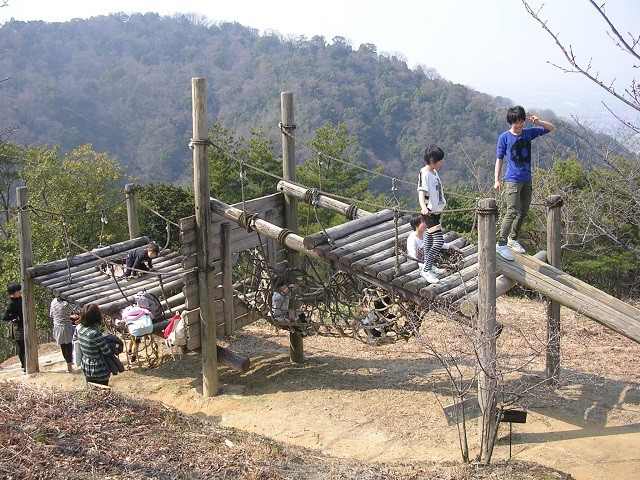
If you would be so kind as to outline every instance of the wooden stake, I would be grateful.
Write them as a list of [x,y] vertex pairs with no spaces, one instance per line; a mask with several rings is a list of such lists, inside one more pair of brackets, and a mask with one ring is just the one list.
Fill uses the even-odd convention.
[[[281,127],[283,131],[282,136],[283,166],[283,179],[296,183],[295,143],[293,138],[291,138],[295,129],[294,117],[293,92],[281,92]],[[298,215],[298,199],[289,195],[285,195],[285,224],[287,228],[295,233],[299,232]],[[304,356],[302,336],[297,332],[290,332],[290,358],[293,363],[304,363]],[[287,260],[289,268],[299,268],[301,264],[299,254],[293,251],[287,250]],[[295,308],[295,304],[290,307]]]
[[22,293],[23,325],[23,330],[25,349],[25,369],[27,374],[34,373],[39,371],[38,353],[38,346],[36,326],[34,283],[28,272],[28,268],[33,265],[33,261],[31,237],[28,195],[27,187],[18,187],[16,191],[17,205],[19,210],[18,217],[18,227],[20,258],[20,266]]
[[204,78],[192,78],[193,118],[193,136],[192,145],[193,149],[196,234],[198,269],[198,282],[199,288],[202,361],[203,373],[203,397],[209,397],[215,395],[219,390],[216,347],[216,327],[215,308],[213,299],[215,286],[214,281],[211,234],[211,212],[209,203],[210,193],[209,163],[207,153],[206,82]]
[[129,238],[132,239],[139,237],[140,233],[138,215],[136,201],[136,192],[135,194],[136,187],[134,183],[130,183],[125,185],[124,189],[125,193],[127,213],[127,218],[129,233]]
[[491,198],[483,198],[478,203],[478,313],[476,347],[479,363],[478,388],[478,397],[483,413],[480,431],[482,442],[482,452],[484,463],[488,464],[491,457],[491,447],[494,430],[497,426],[495,417],[497,380],[496,375],[496,335],[495,331],[496,323],[496,239],[495,230],[497,209],[495,199]]
[[[547,308],[547,334],[546,357],[546,377],[550,383],[558,383],[560,376],[560,303],[552,299],[548,299]],[[561,195],[551,195],[547,197],[547,249],[548,263],[554,267],[561,268],[561,209],[563,202]]]

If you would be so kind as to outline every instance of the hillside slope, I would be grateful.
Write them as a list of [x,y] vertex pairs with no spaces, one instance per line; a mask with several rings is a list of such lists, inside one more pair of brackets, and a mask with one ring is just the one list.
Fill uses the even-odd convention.
[[[245,134],[255,127],[262,127],[272,139],[279,143],[280,91],[294,91],[297,135],[309,141],[316,128],[328,122],[345,122],[358,140],[350,152],[351,158],[372,166],[384,165],[386,173],[412,181],[421,165],[421,154],[426,144],[437,143],[446,151],[450,160],[444,176],[454,179],[483,178],[484,173],[492,170],[497,135],[507,127],[503,114],[512,101],[502,98],[494,98],[442,79],[430,69],[410,69],[401,59],[378,55],[375,45],[366,44],[354,49],[340,36],[329,42],[322,37],[288,39],[275,34],[259,35],[259,31],[233,23],[214,25],[198,24],[184,16],[162,17],[156,14],[116,15],[59,23],[9,21],[0,28],[0,74],[12,77],[1,84],[0,106],[5,126],[22,126],[11,140],[22,145],[59,144],[65,151],[90,142],[97,151],[109,151],[144,181],[186,181],[190,177],[184,162],[190,158],[188,144],[191,133],[191,77],[201,76],[207,78],[208,118]],[[537,145],[539,162],[546,164],[557,147],[566,155],[581,145],[566,129],[560,128],[557,133]],[[303,161],[313,154],[301,148],[297,160]],[[562,124],[549,111],[541,113],[546,118]]]

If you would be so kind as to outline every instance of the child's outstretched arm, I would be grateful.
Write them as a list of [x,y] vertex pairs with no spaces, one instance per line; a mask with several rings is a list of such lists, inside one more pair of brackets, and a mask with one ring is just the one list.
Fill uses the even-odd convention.
[[541,126],[545,128],[546,130],[550,132],[554,130],[555,126],[549,122],[543,121],[538,119],[537,116],[533,115],[529,117],[533,124],[537,126]]

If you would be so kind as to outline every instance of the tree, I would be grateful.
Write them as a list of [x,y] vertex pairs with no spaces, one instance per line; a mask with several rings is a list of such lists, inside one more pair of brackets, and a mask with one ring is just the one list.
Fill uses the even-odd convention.
[[[552,32],[547,21],[543,20],[540,15],[541,9],[534,11],[526,0],[521,0],[527,11],[551,37],[566,59],[571,68],[554,65],[561,70],[567,73],[577,73],[584,76],[597,85],[617,100],[625,104],[640,113],[640,86],[634,77],[631,81],[630,85],[621,92],[615,85],[615,79],[602,79],[599,70],[595,72],[590,59],[586,64],[579,60],[572,45],[566,45],[559,39],[559,34]],[[639,68],[635,62],[640,62],[640,35],[629,32],[625,35],[621,34],[607,14],[605,8],[605,3],[599,5],[593,0],[588,0],[609,29],[607,33],[611,39],[613,48],[622,50],[631,57],[630,64],[631,68]],[[617,118],[626,126],[633,130],[636,134],[640,133],[640,125]]]
[[215,123],[211,125],[208,138],[213,145],[209,148],[210,181],[212,196],[230,204],[274,193],[276,192],[276,184],[282,173],[281,161],[277,159],[273,149],[273,142],[265,137],[264,132],[260,129],[251,130],[251,136],[248,140],[236,134],[235,130],[230,131],[219,123]]
[[[50,149],[46,147],[30,147],[26,150],[24,164],[19,171],[20,179],[28,186],[31,221],[31,230],[34,264],[41,264],[94,248],[101,242],[113,243],[127,238],[127,226],[122,185],[133,178],[124,174],[122,167],[107,153],[97,153],[87,144],[66,155],[62,155],[57,147]],[[5,284],[20,278],[17,227],[17,216],[13,214],[5,225],[9,235],[0,242],[0,283]],[[37,321],[39,326],[50,326],[45,295],[39,295],[37,305]]]
[[5,142],[0,139],[0,207],[2,210],[2,217],[0,220],[0,231],[4,237],[8,236],[8,232],[3,225],[10,220],[11,210],[14,206],[15,193],[14,189],[19,179],[19,172],[24,160],[24,153],[21,148],[11,143]]
[[147,236],[157,242],[161,247],[165,245],[170,249],[177,250],[180,245],[177,225],[179,220],[193,215],[195,210],[194,203],[194,194],[192,190],[171,184],[155,184],[151,183],[137,188],[137,198],[141,203],[139,219],[142,228],[140,233]]
[[[311,158],[297,168],[297,178],[299,182],[308,187],[316,188],[321,191],[335,196],[348,203],[357,203],[357,200],[372,202],[376,200],[369,190],[369,185],[373,177],[368,173],[364,163],[353,160],[342,160],[346,156],[358,158],[358,150],[353,148],[356,144],[355,137],[350,136],[346,124],[329,122],[317,130],[311,145],[315,156]],[[326,228],[343,222],[345,218],[340,215],[324,209],[318,209],[314,216],[322,227]],[[300,219],[307,217],[307,212],[301,210]],[[301,208],[305,207],[300,203]]]

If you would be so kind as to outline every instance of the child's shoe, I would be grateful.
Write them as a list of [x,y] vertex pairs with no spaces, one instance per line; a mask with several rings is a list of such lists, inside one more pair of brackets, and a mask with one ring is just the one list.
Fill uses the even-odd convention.
[[515,259],[514,255],[509,251],[509,247],[506,245],[502,245],[496,244],[496,253],[506,260],[511,261]]
[[447,273],[447,272],[445,269],[439,268],[434,265],[431,269],[431,272],[436,275],[441,275]]
[[439,280],[432,271],[427,271],[426,273],[423,269],[420,273],[420,277],[424,279],[429,283],[431,284],[435,284],[439,282]]
[[517,239],[508,239],[507,243],[508,247],[516,252],[521,254],[525,254],[526,252],[525,250],[518,241]]

